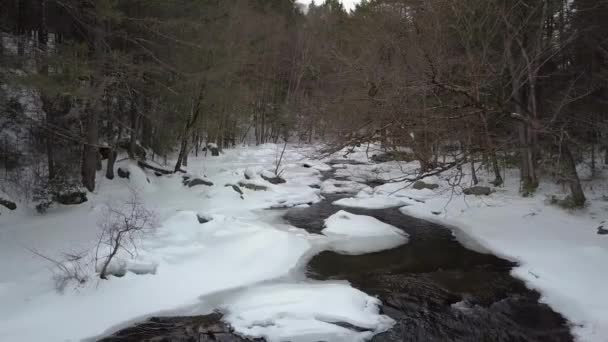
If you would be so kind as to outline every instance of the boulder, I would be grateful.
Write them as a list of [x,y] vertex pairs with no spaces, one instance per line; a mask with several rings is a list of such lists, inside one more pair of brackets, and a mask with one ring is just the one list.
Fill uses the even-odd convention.
[[597,234],[600,235],[608,235],[608,229],[605,229],[604,226],[599,226],[597,229]]
[[208,143],[206,147],[208,151],[210,151],[213,157],[214,156],[219,156],[219,149],[217,145],[218,144],[212,143]]
[[492,189],[490,187],[480,186],[472,186],[474,187],[467,188],[462,191],[465,195],[486,196],[490,195],[492,193]]
[[212,221],[212,217],[205,215],[201,214],[197,214],[197,219],[200,224],[203,224]]
[[77,205],[86,202],[88,199],[85,191],[81,190],[74,190],[68,191],[61,192],[54,196],[55,201],[61,204],[68,205]]
[[419,180],[414,183],[412,187],[417,190],[427,189],[434,190],[440,187],[438,186],[440,185],[436,184],[426,183],[426,182]]
[[241,190],[239,186],[232,184],[226,184],[225,187],[230,187],[236,192],[240,194],[241,199],[244,199],[243,195],[243,191]]
[[266,186],[253,183],[240,181],[238,184],[241,188],[242,187],[255,191],[267,191],[268,187],[266,187]]
[[377,163],[382,163],[392,161],[402,161],[409,162],[415,159],[412,153],[408,152],[392,151],[383,153],[377,154],[372,155],[371,160]]
[[266,181],[267,181],[272,184],[281,184],[286,183],[285,179],[279,176],[268,177],[268,175],[262,174],[261,177]]
[[120,178],[124,178],[129,179],[130,175],[130,171],[127,170],[122,168],[123,167],[119,167],[117,170],[117,173]]
[[0,198],[0,205],[1,205],[9,209],[10,210],[15,210],[17,207],[16,203],[13,202],[5,199],[4,198]]
[[192,187],[200,185],[211,186],[213,186],[213,183],[209,181],[199,178],[194,178],[184,181],[184,185],[187,185],[188,187]]

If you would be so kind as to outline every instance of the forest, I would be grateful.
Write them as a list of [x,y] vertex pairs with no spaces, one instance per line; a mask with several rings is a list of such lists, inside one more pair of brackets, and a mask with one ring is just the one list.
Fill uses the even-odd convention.
[[[608,332],[606,280],[608,201],[608,0],[360,0],[352,8],[337,0],[179,0],[2,0],[0,6],[0,299],[23,310],[0,310],[0,340],[20,341],[100,339],[114,341],[148,341],[147,329],[119,332],[128,323],[192,304],[179,315],[215,321],[234,342],[250,338],[272,341],[401,341],[407,335],[414,341],[603,341]],[[185,325],[213,327],[181,317],[179,322],[162,318],[145,323],[174,333]],[[65,323],[85,309],[95,313],[84,325],[66,328]],[[130,308],[117,314],[110,305],[129,297]],[[43,286],[46,269],[51,268],[54,292]],[[517,316],[539,318],[528,327]],[[292,304],[299,298],[310,298],[311,306]],[[417,228],[424,226],[433,231],[431,239]],[[412,324],[407,317],[424,317]]]
[[[386,147],[409,146],[423,173],[454,167],[489,168],[495,173],[495,185],[501,185],[503,165],[519,167],[522,195],[533,193],[541,176],[569,185],[571,206],[583,206],[586,200],[575,169],[579,163],[590,163],[593,170],[608,158],[606,122],[608,37],[608,4],[604,1],[520,0],[464,0],[459,2],[423,0],[364,1],[349,14],[338,1],[327,1],[306,10],[289,0],[215,1],[98,1],[11,0],[3,5],[0,29],[2,134],[1,155],[7,181],[21,178],[22,166],[34,171],[27,192],[59,192],[63,186],[82,186],[93,192],[100,157],[114,159],[117,151],[126,150],[131,158],[164,158],[173,153],[179,154],[174,170],[187,163],[189,152],[197,152],[208,143],[216,143],[220,150],[245,142],[326,142],[337,148],[380,140]],[[447,165],[439,158],[456,150],[458,154]],[[105,177],[112,178],[114,171],[110,161]]]

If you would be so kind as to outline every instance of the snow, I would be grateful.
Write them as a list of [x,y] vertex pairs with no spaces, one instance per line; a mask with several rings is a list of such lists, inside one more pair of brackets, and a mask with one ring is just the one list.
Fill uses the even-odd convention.
[[[374,208],[377,201],[381,203],[389,196],[406,201],[408,205],[399,208],[404,214],[421,218],[450,227],[456,237],[465,247],[484,252],[488,251],[518,263],[511,273],[526,282],[527,286],[540,292],[542,301],[567,318],[571,323],[573,333],[578,341],[604,342],[608,333],[608,293],[605,289],[608,282],[608,272],[604,272],[608,258],[608,236],[597,235],[597,228],[608,222],[608,213],[604,196],[608,191],[605,180],[608,175],[606,171],[592,180],[587,179],[584,184],[589,203],[585,209],[570,211],[549,204],[548,198],[554,195],[565,196],[565,189],[548,182],[543,182],[533,197],[523,198],[518,191],[519,186],[517,170],[507,170],[505,185],[489,196],[463,196],[458,188],[453,188],[447,183],[452,174],[448,173],[440,177],[424,178],[425,183],[440,184],[437,190],[414,190],[408,182],[394,182],[361,191],[353,198],[341,200],[336,204],[354,204],[358,207]],[[373,165],[347,165],[338,173],[352,180],[363,180],[374,177],[392,175],[391,167],[396,170],[409,171],[418,167],[417,162],[392,163]],[[353,154],[357,161],[368,162],[362,155],[365,147],[361,146]],[[482,185],[487,185],[494,177],[480,172],[479,177]],[[461,184],[465,187],[471,184],[470,175],[465,174]],[[327,159],[343,154],[344,150]]]
[[[367,216],[349,213],[348,208],[375,209],[397,207],[405,214],[440,223],[451,228],[456,238],[469,248],[488,251],[517,262],[512,274],[541,293],[541,300],[568,319],[578,341],[603,342],[608,334],[608,272],[604,272],[608,258],[608,236],[597,235],[597,228],[608,222],[605,195],[608,191],[607,172],[584,182],[590,205],[581,210],[569,211],[548,204],[547,198],[553,194],[563,195],[564,190],[548,182],[542,184],[534,197],[523,198],[519,195],[516,170],[507,170],[505,186],[489,196],[464,196],[448,184],[449,174],[423,180],[440,186],[436,190],[414,190],[409,183],[396,181],[399,176],[416,168],[417,162],[369,164],[367,158],[379,150],[378,145],[362,146],[352,151],[343,150],[318,162],[310,158],[314,148],[288,146],[281,168],[286,183],[275,185],[262,180],[259,175],[275,169],[277,145],[268,144],[225,150],[221,156],[189,157],[188,173],[206,176],[215,186],[183,187],[181,175],[158,177],[125,160],[116,165],[130,170],[130,179],[106,180],[100,172],[96,192],[88,194],[89,201],[77,206],[54,206],[43,216],[21,201],[15,211],[2,211],[0,225],[0,341],[73,341],[110,334],[119,328],[154,315],[205,314],[216,308],[225,310],[225,318],[239,333],[252,337],[264,337],[272,341],[308,341],[312,340],[361,341],[391,327],[393,320],[379,313],[379,301],[343,282],[303,282],[302,267],[312,254],[325,250],[348,254],[361,254],[395,247],[408,242],[408,236],[399,229]],[[106,281],[97,280],[90,259],[84,259],[89,281],[84,284],[71,284],[62,294],[56,291],[51,272],[52,264],[33,254],[32,250],[53,258],[62,258],[63,253],[92,252],[99,237],[98,221],[103,219],[105,205],[125,202],[131,190],[136,188],[147,208],[158,214],[160,227],[140,241],[135,256],[120,253],[114,265],[123,277],[111,277]],[[320,201],[323,194],[350,193],[349,197],[334,202],[345,209],[327,218],[322,235],[312,234],[282,222],[280,211],[268,208],[303,206]],[[365,162],[361,165],[343,164],[337,173],[343,179],[321,181],[322,175],[329,167],[325,162],[338,158]],[[266,186],[266,191],[243,190],[243,197],[227,185],[243,182],[247,171],[253,183]],[[374,188],[361,184],[374,179],[394,181]],[[480,172],[479,177],[484,186],[492,177]],[[3,195],[18,201],[16,194],[3,190]],[[211,220],[203,224],[198,223],[197,214]],[[470,184],[469,177],[465,175],[462,185]],[[466,303],[454,305],[466,310]]]
[[356,197],[344,198],[333,202],[334,206],[335,205],[346,207],[357,208],[378,209],[382,209],[396,207],[400,207],[408,204],[403,200],[398,198],[385,196],[373,196],[371,197]]
[[329,237],[329,249],[345,254],[364,254],[393,248],[408,242],[408,234],[393,226],[382,222],[370,216],[352,214],[344,210],[340,210],[325,220],[325,227],[322,231],[323,234]]
[[[319,340],[340,342],[363,341],[378,333],[388,330],[395,323],[392,319],[379,313],[379,300],[351,287],[346,283],[323,282],[325,283],[273,284],[247,289],[226,301],[223,307],[227,312],[226,319],[236,330],[248,337],[257,338],[263,337],[271,342],[290,341],[315,341]],[[346,323],[356,327],[361,331],[352,330],[333,323]]]
[[[228,299],[222,307],[230,311],[227,317],[237,317],[242,307],[244,317],[249,320],[247,305],[269,289],[276,290],[276,300],[291,301],[293,305],[268,304],[262,311],[270,321],[266,330],[258,332],[270,336],[292,336],[294,341],[305,341],[312,336],[335,336],[347,341],[367,338],[389,327],[393,321],[378,313],[379,301],[345,284],[300,283],[303,277],[303,265],[313,254],[330,247],[330,239],[286,224],[280,218],[281,212],[269,208],[307,205],[321,200],[320,190],[309,187],[322,181],[318,168],[306,168],[301,164],[314,149],[289,146],[284,156],[282,177],[288,182],[276,186],[258,178],[259,173],[273,169],[277,147],[273,144],[227,150],[220,156],[189,157],[188,174],[207,176],[214,186],[183,187],[181,174],[158,177],[125,160],[115,165],[129,170],[131,178],[108,180],[99,172],[96,193],[88,193],[89,201],[77,206],[52,206],[45,215],[36,214],[33,208],[22,205],[14,212],[0,217],[0,341],[74,341],[108,335],[120,328],[159,313],[166,315],[205,314],[218,307],[210,298],[215,294],[238,289],[250,290],[251,298]],[[105,205],[119,205],[128,199],[132,190],[137,191],[146,207],[158,216],[159,227],[141,239],[133,256],[121,251],[111,265],[114,272],[125,276],[98,280],[92,258],[100,232],[98,222],[103,221]],[[50,262],[34,255],[31,250],[52,258],[62,259],[64,253],[86,253],[82,267],[89,280],[85,284],[70,283],[61,294],[56,290]],[[248,169],[257,182],[267,187],[266,191],[243,190],[243,197],[226,184],[239,184]],[[351,322],[368,330],[361,332],[333,324],[336,320]],[[235,329],[240,333],[251,333],[251,329],[235,320]],[[201,224],[196,216],[201,213],[209,222]],[[334,305],[328,309],[331,297]]]

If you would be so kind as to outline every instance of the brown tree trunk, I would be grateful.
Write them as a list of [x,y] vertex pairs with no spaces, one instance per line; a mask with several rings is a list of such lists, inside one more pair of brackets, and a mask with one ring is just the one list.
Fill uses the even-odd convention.
[[117,151],[113,149],[112,149],[109,154],[106,167],[106,172],[105,177],[110,180],[114,179],[114,168],[115,162],[117,158]]
[[97,168],[98,152],[97,144],[98,142],[98,111],[90,106],[89,105],[86,121],[86,142],[83,149],[82,172],[82,185],[91,192],[95,190],[95,180]]
[[581,207],[585,205],[586,199],[576,169],[576,164],[572,154],[567,143],[563,142],[561,146],[562,157],[563,157],[566,175],[568,179],[571,194],[571,198],[572,202],[576,207]]

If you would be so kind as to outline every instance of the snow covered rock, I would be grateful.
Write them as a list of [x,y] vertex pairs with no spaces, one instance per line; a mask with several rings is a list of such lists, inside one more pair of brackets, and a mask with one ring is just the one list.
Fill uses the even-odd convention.
[[352,214],[343,210],[341,210],[336,213],[325,220],[325,228],[321,232],[329,238],[329,249],[341,253],[355,255],[375,252],[393,248],[406,243],[409,241],[409,235],[401,230],[393,226],[380,221],[373,217],[369,216]]
[[15,203],[13,202],[0,197],[0,205],[4,206],[5,207],[10,210],[15,210],[17,207]]
[[120,178],[130,179],[130,172],[127,170],[121,167],[120,166],[117,170],[117,173]]
[[227,313],[224,318],[238,333],[251,338],[263,338],[269,342],[292,341],[317,341],[350,342],[364,341],[391,328],[395,323],[390,317],[380,314],[380,300],[351,287],[346,283],[326,283],[271,284],[247,289],[226,301],[223,308]]
[[282,184],[286,182],[283,178],[271,172],[267,171],[266,171],[261,174],[262,179],[263,179],[272,184]]
[[241,187],[242,187],[255,191],[267,191],[268,189],[268,187],[262,184],[259,184],[259,182],[255,182],[250,180],[251,181],[241,181],[237,184]]
[[191,188],[192,187],[200,185],[211,186],[213,186],[213,183],[209,181],[199,178],[194,178],[187,181],[186,185]]
[[377,209],[382,209],[405,206],[407,203],[400,199],[394,197],[378,196],[371,197],[358,197],[344,198],[333,202],[333,204],[339,206],[356,208]]
[[465,195],[486,196],[490,195],[492,193],[492,189],[488,187],[482,186],[472,186],[474,187],[467,188],[462,191]]
[[423,181],[419,180],[420,181],[416,181],[413,185],[412,188],[416,190],[428,189],[431,190],[437,189],[439,186],[438,184],[433,184],[427,183]]

